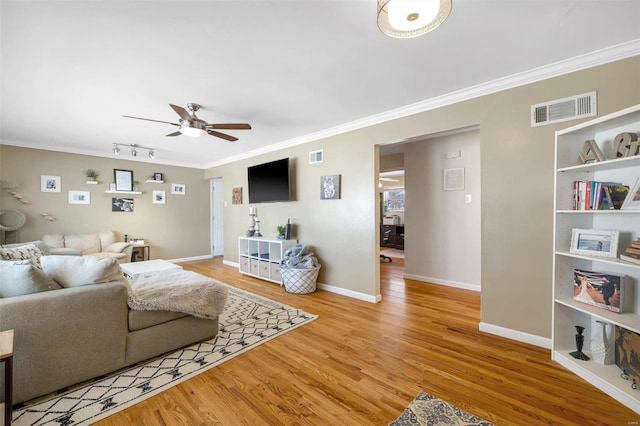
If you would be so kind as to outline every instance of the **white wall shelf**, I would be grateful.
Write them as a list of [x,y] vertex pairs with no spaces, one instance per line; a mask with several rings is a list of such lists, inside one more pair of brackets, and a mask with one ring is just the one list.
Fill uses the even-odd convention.
[[100,182],[96,181],[86,181],[86,184],[92,185],[96,185]]
[[[586,140],[595,140],[605,156],[609,157],[612,150],[613,140],[618,134],[625,132],[640,133],[640,104],[621,111],[576,125],[567,129],[556,132],[556,170],[554,186],[554,219],[552,359],[556,361],[636,412],[640,414],[640,389],[631,389],[632,381],[621,379],[622,370],[616,365],[601,365],[592,360],[588,361],[577,360],[568,354],[576,349],[575,326],[585,326],[583,352],[591,356],[589,344],[596,320],[607,322],[607,340],[613,345],[615,337],[614,332],[616,326],[640,334],[640,265],[611,257],[588,256],[570,253],[572,228],[586,229],[619,230],[618,253],[622,253],[631,242],[640,236],[640,210],[573,210],[574,181],[618,182],[631,186],[640,175],[640,155],[578,165],[578,158]],[[622,303],[623,313],[617,313],[574,300],[574,268],[604,273],[624,277],[625,283]]]
[[280,284],[282,283],[282,279],[280,271],[280,265],[285,251],[296,244],[298,240],[287,240],[271,239],[259,237],[239,237],[238,247],[239,249],[239,271],[244,274]]
[[142,193],[143,192],[135,191],[123,191],[109,190],[105,190],[105,193],[108,194],[118,194],[137,195],[141,195]]
[[150,183],[161,184],[165,182],[162,180],[157,180],[149,179],[144,182],[146,183]]

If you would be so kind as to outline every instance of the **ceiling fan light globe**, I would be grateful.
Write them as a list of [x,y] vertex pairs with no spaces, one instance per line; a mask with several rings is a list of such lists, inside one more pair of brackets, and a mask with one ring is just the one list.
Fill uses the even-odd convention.
[[202,129],[203,128],[194,127],[187,125],[185,126],[181,126],[180,128],[180,132],[185,135],[187,136],[196,137],[200,137],[205,135],[206,134],[206,130]]

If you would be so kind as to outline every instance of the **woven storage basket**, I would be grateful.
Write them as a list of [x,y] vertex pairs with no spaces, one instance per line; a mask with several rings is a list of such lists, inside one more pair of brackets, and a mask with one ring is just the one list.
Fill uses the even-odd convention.
[[313,293],[316,289],[316,282],[320,267],[321,266],[306,269],[282,268],[280,270],[284,287],[287,292],[299,294],[304,294]]

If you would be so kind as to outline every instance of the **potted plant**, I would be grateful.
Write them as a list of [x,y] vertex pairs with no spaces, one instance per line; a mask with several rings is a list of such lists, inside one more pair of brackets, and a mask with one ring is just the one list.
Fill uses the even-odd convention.
[[282,239],[281,240],[285,239],[285,237],[286,227],[282,225],[278,225],[277,227],[278,235],[278,239]]
[[96,181],[97,178],[100,174],[100,172],[93,169],[88,169],[84,171],[83,172],[88,181]]

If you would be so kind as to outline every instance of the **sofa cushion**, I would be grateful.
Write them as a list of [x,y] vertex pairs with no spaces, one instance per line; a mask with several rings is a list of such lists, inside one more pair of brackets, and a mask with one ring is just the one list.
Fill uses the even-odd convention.
[[37,240],[35,241],[25,242],[21,243],[5,244],[0,247],[5,248],[13,248],[31,244],[36,245],[43,253],[43,255],[47,255],[51,254],[47,245],[41,240]]
[[115,253],[119,253],[123,252],[126,248],[130,246],[130,243],[126,242],[115,242],[105,246],[103,244],[103,252]]
[[42,241],[50,248],[63,248],[65,247],[64,236],[60,234],[47,234],[42,237]]
[[129,288],[129,282],[124,276],[116,259],[106,258],[100,258],[92,256],[46,256],[42,258],[43,271],[63,287],[74,287],[91,284],[96,284],[110,282],[121,282]]
[[93,233],[89,234],[73,234],[65,235],[65,247],[72,248],[77,250],[81,250],[83,255],[88,254],[94,253],[101,252],[101,245],[99,237],[97,233]]
[[179,312],[161,311],[151,311],[129,310],[128,321],[129,332],[143,329],[188,316],[187,314]]
[[10,262],[2,261],[3,265],[0,268],[0,298],[12,297],[53,290],[61,289],[62,287],[38,268],[34,267],[29,261],[27,264],[20,264],[24,261]]
[[4,260],[25,260],[30,259],[35,267],[41,268],[40,259],[43,255],[43,253],[36,245],[32,244],[28,244],[17,247],[7,248],[0,248],[0,258]]
[[107,247],[115,242],[116,242],[116,237],[114,232],[112,231],[104,231],[106,232],[102,232],[98,233],[99,240],[101,246],[99,251],[106,251]]

